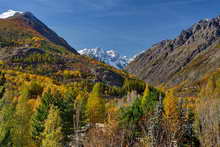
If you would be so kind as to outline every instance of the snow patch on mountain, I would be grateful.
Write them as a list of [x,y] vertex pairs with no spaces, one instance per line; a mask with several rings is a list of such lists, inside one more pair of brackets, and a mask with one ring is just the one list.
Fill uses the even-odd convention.
[[132,62],[139,56],[145,52],[147,50],[144,50],[140,52],[132,57],[128,60],[128,64]]
[[23,12],[11,10],[9,10],[0,14],[0,19],[5,19],[13,16],[17,14],[23,14]]
[[101,48],[89,48],[91,49],[86,48],[86,49],[79,50],[78,52],[82,55],[90,56],[91,57],[97,60],[105,62],[105,63],[115,67],[119,69],[121,69],[126,68],[124,67],[128,65],[128,63],[129,59],[125,56],[121,56],[117,51],[113,50],[105,50]]

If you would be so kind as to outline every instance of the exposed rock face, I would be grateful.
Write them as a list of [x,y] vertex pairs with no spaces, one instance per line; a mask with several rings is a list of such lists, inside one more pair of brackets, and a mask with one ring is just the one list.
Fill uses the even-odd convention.
[[190,28],[181,32],[179,36],[173,40],[164,40],[159,43],[154,45],[149,49],[144,52],[137,57],[126,68],[126,70],[138,76],[142,79],[151,84],[154,85],[166,84],[168,87],[177,85],[184,81],[192,82],[198,80],[202,77],[208,72],[216,71],[214,70],[220,66],[220,16],[210,20],[202,20],[195,24]]
[[92,71],[92,73],[96,76],[95,80],[96,78],[96,82],[103,82],[107,84],[108,85],[114,85],[119,86],[119,87],[123,85],[124,79],[123,77],[116,73],[110,70],[100,67],[101,68],[97,68]]

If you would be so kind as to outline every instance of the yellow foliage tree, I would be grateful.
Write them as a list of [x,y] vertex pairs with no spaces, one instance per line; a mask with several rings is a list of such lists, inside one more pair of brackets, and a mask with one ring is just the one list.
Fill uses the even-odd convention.
[[165,117],[169,119],[177,119],[178,117],[178,107],[177,109],[178,105],[178,98],[177,98],[173,96],[173,92],[172,91],[168,91],[165,98],[164,99],[163,103],[164,105]]
[[104,121],[105,115],[105,103],[102,97],[101,96],[101,83],[97,83],[93,88],[93,91],[91,92],[87,102],[86,108],[86,112],[89,122],[94,123],[100,123]]
[[174,96],[172,91],[168,91],[166,94],[166,96],[163,101],[164,109],[164,113],[165,121],[167,125],[166,126],[170,133],[171,140],[175,140],[175,138],[179,135],[181,128],[181,121],[179,117],[180,117],[179,109],[178,104],[178,98]]
[[42,147],[61,147],[63,146],[61,142],[63,138],[61,123],[61,119],[59,109],[52,105],[49,111],[49,113],[48,117],[45,122],[44,126],[45,128],[43,134],[42,133],[43,138],[42,143]]
[[18,99],[18,103],[16,107],[15,117],[14,124],[12,131],[12,140],[13,144],[17,147],[30,147],[34,146],[34,144],[31,135],[31,127],[30,118],[32,114],[32,112],[31,108],[28,104],[27,100],[25,97],[21,97]]

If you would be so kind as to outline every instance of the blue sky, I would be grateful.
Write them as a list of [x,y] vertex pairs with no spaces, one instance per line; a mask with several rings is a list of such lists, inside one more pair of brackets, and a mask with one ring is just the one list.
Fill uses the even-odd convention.
[[179,34],[181,30],[186,29],[201,19],[206,18],[211,18],[220,15],[220,0],[1,0],[0,5],[0,11],[2,12],[11,9],[22,11],[30,11],[37,17],[54,30],[72,45],[76,49],[100,47],[107,49],[116,49],[123,55],[131,56],[145,49],[149,48],[153,44],[165,39],[172,39]]

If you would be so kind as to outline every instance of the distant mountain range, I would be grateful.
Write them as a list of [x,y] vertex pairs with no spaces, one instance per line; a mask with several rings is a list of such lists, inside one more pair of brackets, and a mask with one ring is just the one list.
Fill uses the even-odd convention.
[[124,68],[128,65],[129,61],[129,58],[125,56],[121,56],[117,51],[113,50],[105,50],[101,48],[93,48],[87,49],[88,48],[77,51],[82,55],[90,56],[91,57],[95,59],[103,62],[110,65],[115,67],[119,69],[123,69]]

